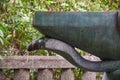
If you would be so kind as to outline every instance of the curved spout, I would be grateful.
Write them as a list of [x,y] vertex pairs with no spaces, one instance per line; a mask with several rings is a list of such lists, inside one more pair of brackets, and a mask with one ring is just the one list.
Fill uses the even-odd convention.
[[39,39],[31,43],[31,44],[26,48],[30,51],[38,49],[42,49],[51,50],[57,53],[62,56],[66,59],[71,63],[76,66],[80,68],[82,68],[86,70],[93,71],[102,72],[106,71],[104,72],[114,71],[120,68],[120,63],[119,59],[118,61],[100,61],[92,62],[94,61],[89,61],[85,59],[80,55],[79,54],[73,47],[59,40],[46,38],[41,38],[43,39]]

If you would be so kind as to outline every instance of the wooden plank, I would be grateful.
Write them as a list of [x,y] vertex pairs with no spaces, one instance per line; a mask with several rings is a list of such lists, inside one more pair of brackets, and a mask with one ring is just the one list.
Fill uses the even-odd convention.
[[30,73],[28,69],[18,69],[14,70],[14,79],[12,80],[29,80],[30,78]]
[[53,74],[52,70],[48,69],[39,69],[38,71],[37,80],[53,80]]
[[74,80],[74,73],[72,69],[63,69],[61,76],[61,80]]
[[24,67],[24,69],[35,68],[73,68],[75,67],[63,58],[59,56],[4,56],[6,57],[2,57],[0,61],[0,69],[4,68],[19,69],[19,68],[23,69]]

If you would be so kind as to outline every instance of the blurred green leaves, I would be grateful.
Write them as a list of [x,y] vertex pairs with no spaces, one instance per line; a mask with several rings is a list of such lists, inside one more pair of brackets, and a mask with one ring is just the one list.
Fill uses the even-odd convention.
[[8,43],[6,39],[5,37],[4,39],[5,34],[7,31],[6,30],[6,26],[5,28],[1,22],[0,23],[0,45],[4,45]]

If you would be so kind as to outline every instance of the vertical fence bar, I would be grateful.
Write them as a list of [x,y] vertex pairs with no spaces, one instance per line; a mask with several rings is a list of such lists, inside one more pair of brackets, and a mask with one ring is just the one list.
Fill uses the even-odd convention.
[[[82,80],[96,80],[96,72],[93,72],[85,71],[82,77]],[[101,60],[97,57],[93,55],[87,55],[83,56],[85,59],[93,61],[99,61]]]
[[14,72],[14,80],[29,80],[30,77],[30,73],[28,69],[15,69]]
[[48,69],[39,69],[38,71],[37,80],[53,80],[53,74],[52,70]]
[[96,80],[96,72],[89,72],[87,71],[83,74],[82,79],[83,80]]
[[73,69],[63,69],[62,72],[61,76],[61,80],[74,80],[74,74]]
[[0,69],[0,80],[6,80],[6,79],[2,71],[2,69]]

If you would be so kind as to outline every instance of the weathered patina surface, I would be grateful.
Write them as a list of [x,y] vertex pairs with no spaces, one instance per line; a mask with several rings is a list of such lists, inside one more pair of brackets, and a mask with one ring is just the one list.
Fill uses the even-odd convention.
[[85,59],[71,46],[70,45],[63,42],[62,41],[50,38],[41,38],[39,39],[34,41],[30,44],[29,44],[27,48],[29,52],[30,51],[31,51],[39,49],[50,50],[57,53],[58,54],[62,56],[71,63],[79,68],[81,68],[85,70],[100,72],[105,72],[103,71],[109,72],[114,71],[120,69],[120,60],[106,61],[89,61]]
[[[82,68],[86,70],[95,71],[100,71],[105,72],[105,74],[102,80],[120,80],[120,52],[120,26],[120,12],[36,12],[34,16],[33,26],[46,36],[46,38],[42,38],[34,41],[29,45],[27,49],[30,51],[38,49],[42,49],[51,50],[58,53],[74,65],[80,68]],[[99,57],[103,60],[101,61],[95,62],[86,60],[73,48],[76,47],[90,53]],[[52,38],[47,38],[47,37],[51,37]]]
[[34,16],[34,20],[33,23],[34,27],[38,29],[40,32],[49,37],[57,39],[67,43],[74,47],[76,47],[80,49],[95,55],[103,59],[115,59],[119,60],[120,58],[120,37],[119,33],[120,21],[120,16],[119,12],[36,12]]

